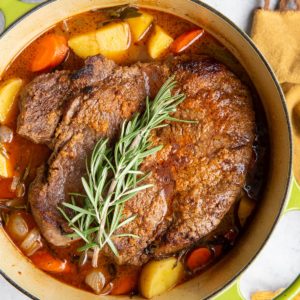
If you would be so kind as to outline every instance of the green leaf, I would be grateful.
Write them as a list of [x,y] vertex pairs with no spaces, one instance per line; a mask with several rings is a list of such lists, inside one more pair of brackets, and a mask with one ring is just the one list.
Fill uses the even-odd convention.
[[132,189],[124,193],[124,195],[127,195],[132,193],[136,193],[140,191],[145,190],[145,189],[153,187],[153,184],[145,184],[147,185],[143,185]]
[[75,227],[71,227],[71,228],[78,236],[79,237],[82,239],[87,243],[89,243],[89,241],[83,233]]
[[89,211],[78,206],[76,206],[72,204],[65,202],[61,203],[66,207],[67,207],[71,209],[76,212],[83,213],[89,215],[95,216],[95,214]]
[[122,234],[118,234],[113,236],[117,238],[124,237],[130,237],[135,238],[137,238],[135,239],[140,238],[140,236],[132,234],[126,233]]
[[[90,189],[90,186],[85,179],[86,178],[82,178],[82,184],[87,195],[90,200],[92,200],[94,199],[94,196],[92,191],[94,190]],[[94,201],[90,201],[92,202]]]
[[120,223],[117,227],[117,229],[118,229],[126,225],[134,220],[137,216],[135,215],[133,216],[128,218],[124,221]]
[[105,235],[106,241],[109,246],[114,254],[114,255],[118,257],[119,255],[118,251],[111,239],[104,233]]
[[97,245],[96,243],[92,242],[93,243],[88,243],[85,245],[77,249],[78,252],[83,252],[89,249],[96,247]]

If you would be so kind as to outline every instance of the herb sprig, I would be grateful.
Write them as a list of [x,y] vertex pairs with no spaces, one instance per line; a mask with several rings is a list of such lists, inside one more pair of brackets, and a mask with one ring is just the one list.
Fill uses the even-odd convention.
[[[149,175],[142,172],[139,168],[143,160],[148,156],[153,154],[162,149],[162,145],[151,147],[150,136],[151,130],[168,126],[164,121],[181,121],[170,116],[170,114],[175,112],[177,107],[185,98],[184,94],[179,94],[171,95],[176,83],[173,76],[164,83],[153,101],[146,99],[146,108],[143,114],[137,113],[132,120],[123,122],[121,129],[120,137],[114,147],[110,147],[108,139],[103,139],[99,140],[94,149],[90,160],[87,164],[87,178],[82,178],[83,187],[85,191],[85,195],[77,194],[72,194],[70,203],[63,202],[63,206],[72,211],[74,217],[69,217],[64,208],[59,208],[74,233],[67,235],[72,238],[81,238],[86,244],[78,250],[81,251],[87,251],[92,248],[94,250],[92,263],[93,267],[97,267],[98,255],[100,250],[107,244],[113,253],[118,256],[118,251],[113,241],[113,238],[120,237],[126,237],[139,238],[131,233],[126,233],[120,234],[116,233],[119,229],[135,219],[136,215],[128,218],[124,218],[123,213],[124,204],[139,192],[151,187],[151,184],[143,183]],[[82,201],[75,201],[80,197]],[[84,203],[82,205],[76,204],[78,202]]]
[[107,15],[108,19],[98,23],[97,28],[99,28],[112,22],[120,21],[124,20],[128,18],[135,18],[141,16],[142,14],[138,9],[137,7],[125,5],[121,5],[113,8],[109,8],[99,9]]
[[141,16],[141,12],[139,12],[138,8],[133,6],[124,5],[116,9],[114,9],[114,8],[110,10],[109,15],[111,18],[120,19],[132,18]]

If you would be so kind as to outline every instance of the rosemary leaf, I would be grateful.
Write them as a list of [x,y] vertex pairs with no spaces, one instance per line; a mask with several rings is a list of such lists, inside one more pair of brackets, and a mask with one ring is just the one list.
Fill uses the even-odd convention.
[[79,252],[83,252],[97,246],[97,244],[93,242],[92,243],[88,243],[85,245],[77,249]]
[[114,236],[118,238],[123,237],[128,237],[135,238],[139,238],[139,236],[133,234],[129,234],[127,233],[125,234],[117,234]]

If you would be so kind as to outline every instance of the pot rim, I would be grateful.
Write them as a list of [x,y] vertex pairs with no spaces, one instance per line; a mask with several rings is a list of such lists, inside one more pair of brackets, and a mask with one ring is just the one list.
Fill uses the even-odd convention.
[[[247,42],[249,46],[253,49],[267,69],[271,76],[274,84],[280,96],[281,103],[288,129],[289,149],[288,175],[284,195],[279,209],[269,233],[260,247],[249,262],[245,265],[229,280],[221,287],[204,299],[208,299],[218,294],[227,288],[250,266],[265,246],[274,232],[274,230],[278,223],[278,221],[284,210],[285,205],[288,201],[288,197],[291,189],[293,176],[292,172],[293,152],[293,144],[291,124],[285,100],[285,97],[280,84],[272,68],[264,56],[257,47],[248,34],[227,17],[211,6],[199,0],[187,0],[203,7],[211,11],[216,15],[221,18],[238,32]],[[39,4],[18,18],[3,31],[0,35],[0,39],[11,30],[26,18],[43,7],[57,0],[49,0]],[[34,300],[39,300],[29,292],[20,286],[9,277],[0,269],[0,275],[2,275],[4,279],[26,296]]]

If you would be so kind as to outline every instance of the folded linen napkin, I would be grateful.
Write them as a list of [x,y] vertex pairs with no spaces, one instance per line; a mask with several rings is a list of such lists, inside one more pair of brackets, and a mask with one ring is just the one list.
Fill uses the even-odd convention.
[[288,108],[292,122],[294,139],[294,161],[293,166],[296,179],[300,184],[300,0],[279,0],[279,10],[271,11],[269,5],[270,0],[265,0],[265,5],[263,9],[257,9],[255,13],[252,28],[252,38],[260,50],[265,56],[273,68],[285,93]]

